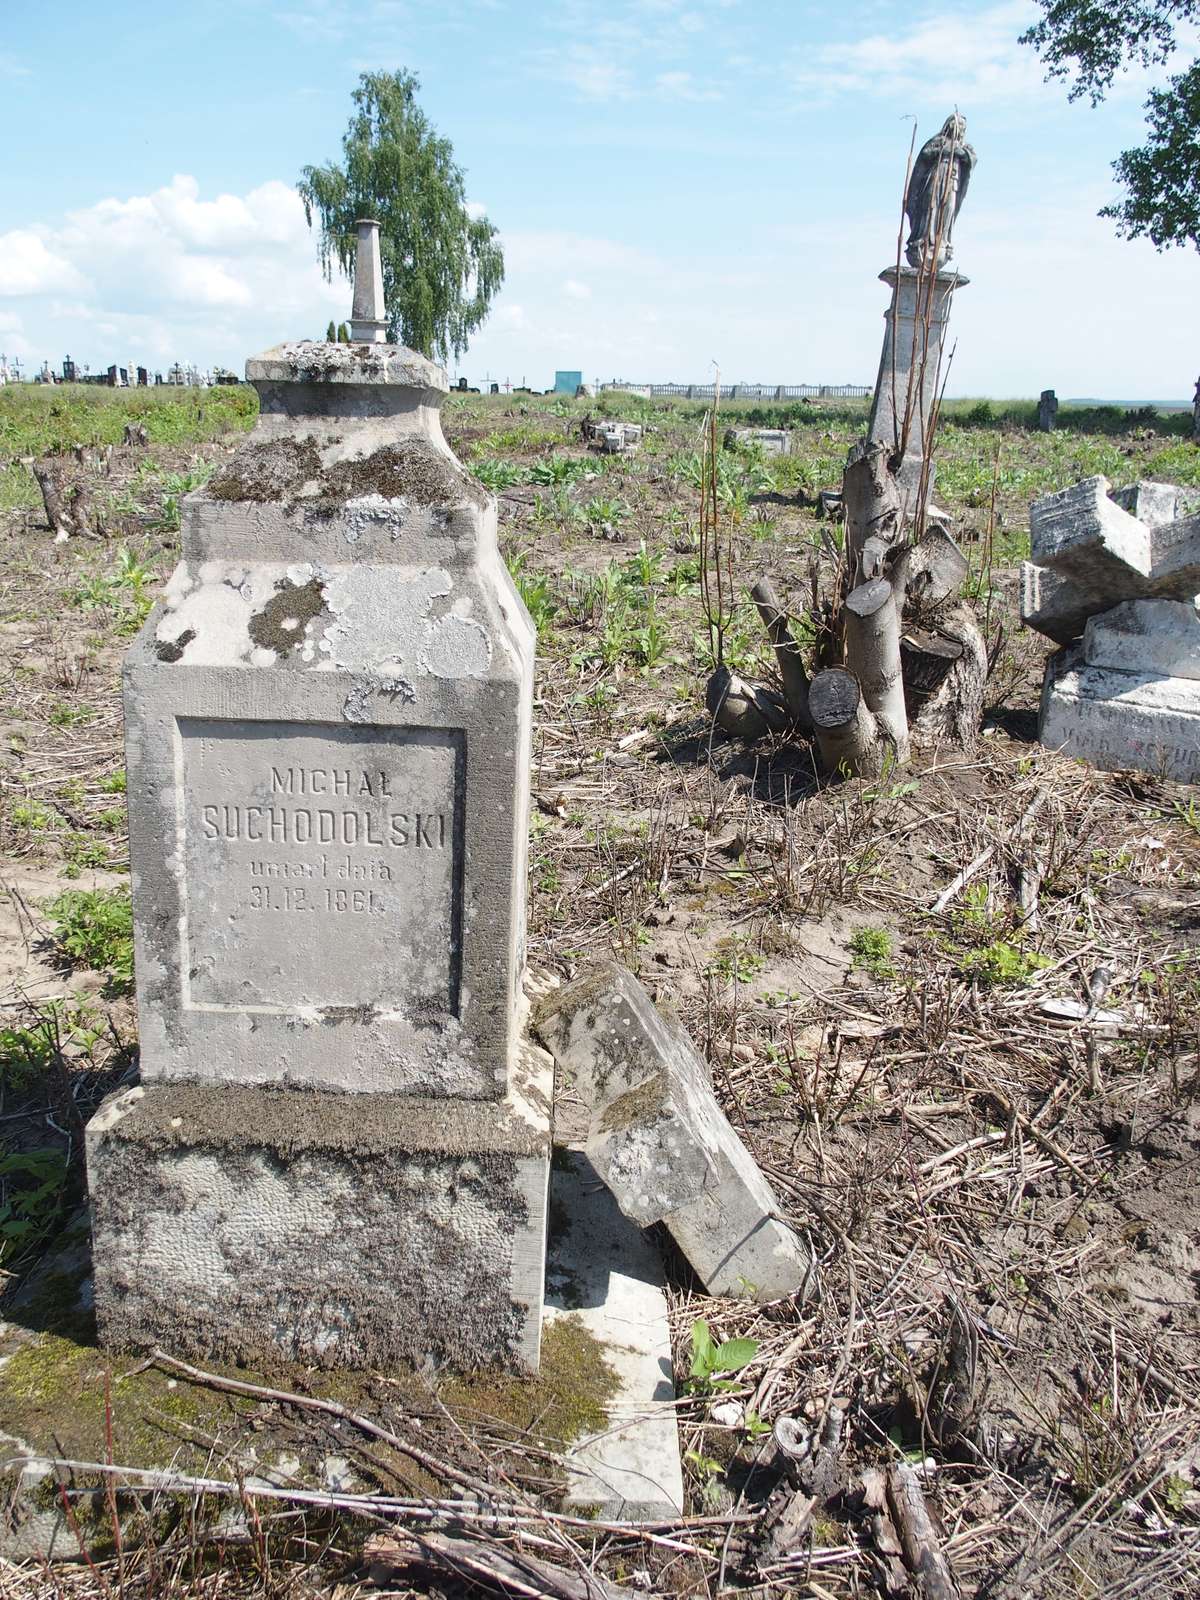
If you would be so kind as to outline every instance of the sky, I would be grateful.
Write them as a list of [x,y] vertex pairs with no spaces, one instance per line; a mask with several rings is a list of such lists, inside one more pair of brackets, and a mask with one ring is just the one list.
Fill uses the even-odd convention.
[[915,120],[919,145],[957,107],[979,158],[954,236],[956,267],[971,281],[954,296],[949,393],[963,395],[1187,399],[1200,372],[1200,257],[1120,239],[1097,211],[1115,195],[1111,159],[1142,140],[1146,75],[1129,74],[1097,110],[1051,83],[1019,32],[1039,13],[1032,1],[754,0],[211,0],[56,0],[52,6],[0,0],[0,350],[34,368],[62,363],[231,366],[286,338],[323,337],[328,320],[349,318],[349,284],[325,281],[294,185],[303,166],[338,158],[359,73],[407,68],[421,77],[420,103],[464,170],[468,200],[500,229],[507,275],[488,320],[449,375],[549,388],[559,367],[602,380],[707,382],[816,383],[874,383],[888,295],[877,274],[894,259],[905,163]]

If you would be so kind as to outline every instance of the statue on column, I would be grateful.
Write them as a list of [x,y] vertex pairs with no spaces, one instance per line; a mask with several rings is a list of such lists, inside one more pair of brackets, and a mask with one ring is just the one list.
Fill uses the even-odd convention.
[[917,270],[931,261],[934,271],[940,271],[952,258],[951,236],[954,224],[965,197],[976,158],[973,148],[965,142],[966,119],[956,113],[946,119],[941,130],[923,145],[913,166],[905,198],[905,210],[910,226],[905,252],[907,262]]

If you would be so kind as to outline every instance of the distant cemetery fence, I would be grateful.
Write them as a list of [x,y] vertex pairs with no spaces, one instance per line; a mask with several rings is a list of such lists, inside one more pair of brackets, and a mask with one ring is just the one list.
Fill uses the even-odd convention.
[[[830,385],[797,384],[792,385],[738,384],[719,386],[722,399],[786,400],[791,399],[866,399],[873,393],[872,387],[852,384]],[[688,384],[666,383],[642,384],[614,381],[599,384],[600,391],[620,390],[651,396],[671,396],[688,399],[713,399],[716,386],[712,384]]]

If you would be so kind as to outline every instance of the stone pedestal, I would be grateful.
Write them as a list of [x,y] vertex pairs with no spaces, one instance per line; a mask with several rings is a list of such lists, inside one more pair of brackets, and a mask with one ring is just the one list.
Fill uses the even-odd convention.
[[[903,429],[904,415],[911,396],[908,442],[898,476],[902,493],[908,497],[907,515],[915,514],[925,448],[924,429],[936,400],[944,346],[953,293],[971,280],[951,269],[929,274],[902,262],[899,271],[891,265],[878,276],[892,289],[892,302],[885,314],[885,334],[870,420],[869,437],[894,449]],[[930,471],[926,491],[932,492],[934,474]]]
[[1040,742],[1108,770],[1136,769],[1185,783],[1200,781],[1200,619],[1193,604],[1154,598],[1123,603],[1088,620],[1081,643],[1056,653],[1047,663],[1039,720]]
[[246,367],[262,401],[258,427],[225,468],[183,503],[183,560],[125,661],[128,780],[142,1095],[104,1108],[89,1131],[89,1175],[95,1215],[96,1297],[101,1336],[116,1343],[185,1345],[199,1354],[276,1347],[292,1358],[361,1363],[387,1352],[537,1365],[549,1142],[550,1088],[520,1064],[533,628],[497,552],[495,503],[459,466],[440,433],[443,370],[399,346],[296,343],[275,348]]

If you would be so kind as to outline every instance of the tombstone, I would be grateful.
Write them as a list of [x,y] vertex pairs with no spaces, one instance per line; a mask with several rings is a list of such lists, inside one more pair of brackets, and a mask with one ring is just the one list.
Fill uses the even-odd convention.
[[892,290],[869,424],[869,436],[894,450],[902,439],[906,411],[909,419],[907,446],[897,475],[908,518],[915,515],[920,483],[924,475],[927,498],[933,487],[933,468],[925,459],[925,428],[936,403],[943,374],[943,357],[953,294],[971,281],[949,265],[953,257],[952,232],[977,157],[965,140],[965,119],[956,114],[922,147],[910,175],[904,206],[911,226],[903,260],[878,274]]
[[1037,424],[1039,431],[1048,432],[1054,431],[1059,405],[1054,389],[1049,389],[1041,392],[1038,405]]
[[114,365],[110,365],[107,370],[108,385],[113,388],[120,386],[120,382],[117,367]]
[[787,429],[738,428],[732,427],[727,429],[724,438],[724,443],[727,448],[736,448],[740,446],[758,446],[765,455],[785,455],[791,452],[792,435]]
[[498,382],[492,382],[489,386],[489,393],[493,395],[498,395],[500,391],[500,386]]
[[149,385],[149,376],[148,369],[143,366],[138,366],[136,370],[137,378],[137,383],[139,387],[144,387]]
[[459,392],[467,392],[468,388],[468,381],[466,377],[459,377],[456,387]]
[[63,362],[63,382],[76,382],[76,364],[68,355]]
[[98,1327],[105,1344],[229,1359],[375,1367],[397,1361],[537,1368],[543,1292],[551,1085],[548,1057],[525,1044],[522,991],[534,630],[498,552],[496,502],[456,460],[441,434],[445,371],[414,351],[362,337],[385,323],[380,285],[360,232],[354,344],[283,343],[246,363],[261,404],[256,429],[211,480],[182,501],[183,558],[126,659],[124,685],[141,1084],[107,1101],[87,1129]]
[[1031,510],[1031,561],[1023,565],[1022,621],[1062,646],[1047,662],[1039,714],[1040,742],[1105,769],[1135,768],[1182,782],[1200,781],[1200,621],[1194,601],[1200,590],[1200,492],[1144,481],[1112,492],[1108,480],[1099,475],[1035,502]]

